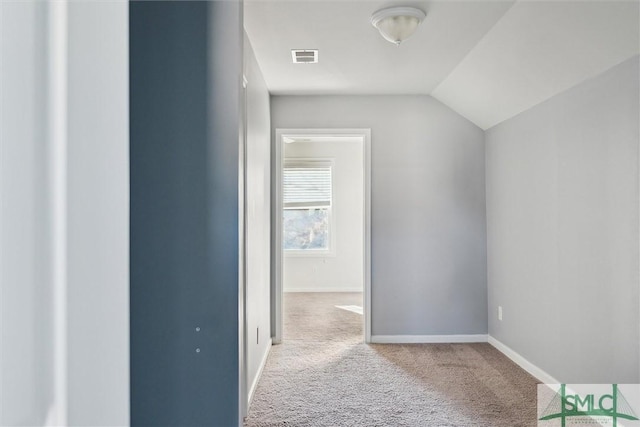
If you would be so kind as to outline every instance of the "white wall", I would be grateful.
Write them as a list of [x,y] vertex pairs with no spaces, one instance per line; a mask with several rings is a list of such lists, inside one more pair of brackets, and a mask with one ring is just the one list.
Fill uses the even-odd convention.
[[68,335],[69,353],[68,362],[69,424],[80,426],[121,426],[129,424],[129,186],[128,2],[70,2],[68,21],[68,189]]
[[[487,131],[487,188],[489,333],[562,383],[637,383],[640,379],[638,367],[640,323],[638,300],[638,247],[639,195],[638,176],[639,112],[638,56],[553,98]],[[503,306],[503,321],[497,321],[497,306]]]
[[371,128],[372,159],[372,249],[372,335],[428,335],[487,334],[485,185],[484,180],[484,132],[430,96],[273,96],[271,106],[273,128]]
[[254,390],[258,379],[259,369],[271,344],[270,317],[270,223],[271,219],[270,188],[270,115],[269,94],[261,72],[246,34],[244,40],[245,45],[244,72],[247,81],[246,98],[246,108],[247,156],[246,160],[247,198],[245,207],[247,218],[247,286],[246,293],[247,371],[248,391]]
[[[48,424],[85,425],[129,425],[128,232],[128,6],[126,2],[72,2],[67,10],[45,2],[2,2],[2,110],[1,123],[2,271],[2,315],[0,425],[34,426]],[[64,75],[68,89],[55,83],[55,76],[66,71],[53,65],[66,64],[69,73]],[[55,57],[60,53],[52,49],[52,39],[62,41],[62,51],[68,49],[69,57]],[[55,284],[54,272],[61,268],[68,272],[68,280]],[[61,29],[68,35],[68,43],[55,32]],[[54,131],[68,126],[68,137]],[[68,108],[55,100],[68,98]],[[60,370],[62,358],[68,370]],[[66,210],[67,214],[63,219],[56,216]],[[69,169],[57,169],[66,163]],[[57,212],[53,206],[65,206]]]
[[47,8],[45,2],[0,2],[1,56],[0,174],[1,226],[0,311],[1,318],[0,355],[0,426],[36,426],[44,423],[53,400],[53,337],[49,245],[49,218],[47,214],[49,199],[47,143],[46,81],[47,45]]
[[364,255],[364,238],[363,234],[364,224],[364,175],[363,142],[348,140],[324,140],[320,141],[300,142],[284,144],[284,159],[309,159],[316,158],[333,160],[332,181],[333,197],[331,211],[332,220],[330,232],[333,250],[331,255],[318,256],[285,254],[283,265],[283,291],[288,292],[362,292],[364,283],[363,271]]

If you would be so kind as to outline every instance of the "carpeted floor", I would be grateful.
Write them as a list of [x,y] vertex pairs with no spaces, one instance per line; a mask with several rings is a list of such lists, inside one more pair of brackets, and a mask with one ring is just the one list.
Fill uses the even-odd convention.
[[284,317],[283,332],[285,344],[295,341],[318,342],[336,341],[341,342],[353,341],[357,342],[363,340],[363,316],[346,310],[336,308],[336,305],[363,305],[362,293],[284,293]]
[[362,315],[335,307],[339,305],[361,305],[362,294],[292,294],[285,294],[284,343],[273,347],[255,394],[245,425],[249,427],[300,426],[355,427],[394,426],[476,426],[499,427],[536,426],[536,380],[488,344],[453,344],[367,345],[362,342]]

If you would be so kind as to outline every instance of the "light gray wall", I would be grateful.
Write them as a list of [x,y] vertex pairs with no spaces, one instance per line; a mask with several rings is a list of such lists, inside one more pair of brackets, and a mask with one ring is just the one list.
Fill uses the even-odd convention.
[[[593,79],[575,87],[487,131],[487,190],[489,329],[491,335],[560,381],[578,383],[635,383],[639,381],[638,233],[638,149],[639,133],[638,56]],[[503,306],[503,321],[497,321],[497,308]]]
[[68,221],[68,372],[69,425],[84,426],[129,426],[129,179],[128,6],[126,2],[70,2],[68,12],[68,160]]
[[1,253],[0,282],[0,330],[0,426],[28,426],[43,425],[53,398],[53,342],[51,282],[49,278],[49,234],[47,166],[46,74],[47,6],[45,2],[0,2],[1,79],[0,150],[0,249]]
[[270,102],[267,87],[246,34],[244,40],[244,73],[247,81],[246,98],[246,120],[247,156],[246,160],[247,202],[245,207],[247,218],[247,289],[246,293],[247,363],[247,372],[248,390],[255,385],[259,368],[270,343],[270,235],[271,228],[270,177]]
[[484,132],[436,100],[428,96],[274,96],[271,103],[273,128],[371,128],[372,136],[372,335],[426,335],[483,334],[487,332],[485,187],[484,182]]
[[283,266],[283,292],[362,292],[364,284],[363,268],[364,262],[364,154],[363,141],[335,139],[284,144],[284,159],[328,159],[333,160],[331,222],[329,231],[332,248],[331,254],[295,253],[284,251]]
[[[2,343],[0,425],[33,426],[59,422],[68,413],[67,425],[112,425],[125,426],[129,424],[128,315],[128,69],[127,4],[115,2],[71,2],[62,20],[46,2],[2,2],[2,111],[1,120],[2,270]],[[53,76],[59,71],[49,62],[54,54],[49,44],[54,32],[53,16],[58,16],[55,24],[67,32],[68,57],[57,58],[67,66],[67,87],[54,87]],[[66,286],[66,343],[54,329],[54,301],[60,301],[61,291],[53,286],[53,271],[64,263],[69,277]],[[52,131],[54,121],[67,115],[68,134],[66,150],[62,155],[67,170],[59,170],[58,147]],[[65,111],[55,111],[51,103],[55,92],[60,92],[69,100]],[[66,178],[67,199],[54,197],[53,176],[64,184]],[[66,374],[55,361],[56,353],[68,359]],[[63,230],[58,220],[67,224],[66,245],[56,239]],[[64,205],[67,217],[57,218],[53,205]],[[66,388],[67,396],[58,393]]]

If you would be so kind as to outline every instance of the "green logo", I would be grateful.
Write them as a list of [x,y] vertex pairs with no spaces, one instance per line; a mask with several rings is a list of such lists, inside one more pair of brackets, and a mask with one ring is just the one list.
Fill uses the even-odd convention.
[[611,418],[613,427],[617,427],[619,419],[629,420],[634,421],[639,419],[628,402],[618,388],[618,384],[612,384],[612,390],[610,394],[589,394],[567,393],[566,384],[561,384],[559,391],[555,393],[552,399],[543,411],[539,421],[545,421],[555,419],[560,419],[562,427],[565,427],[567,419],[573,417],[602,417]]

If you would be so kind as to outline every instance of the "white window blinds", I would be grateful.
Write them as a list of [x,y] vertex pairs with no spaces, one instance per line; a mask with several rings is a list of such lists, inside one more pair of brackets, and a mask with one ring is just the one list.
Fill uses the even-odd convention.
[[300,208],[323,207],[331,206],[332,187],[331,180],[331,165],[326,163],[292,164],[285,164],[283,172],[283,200],[285,209]]

